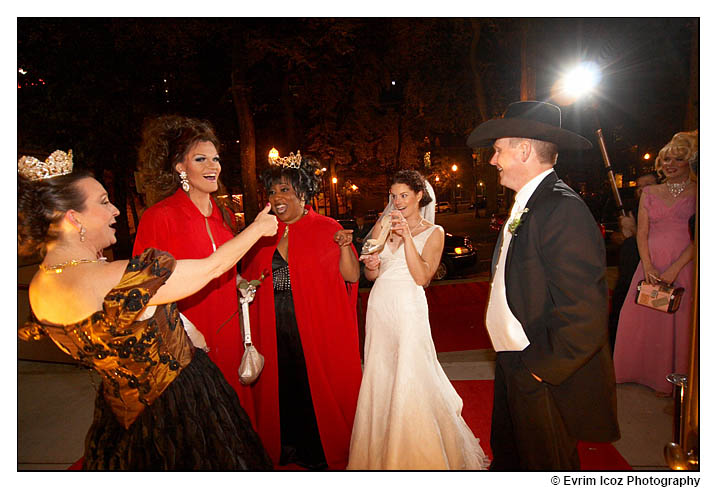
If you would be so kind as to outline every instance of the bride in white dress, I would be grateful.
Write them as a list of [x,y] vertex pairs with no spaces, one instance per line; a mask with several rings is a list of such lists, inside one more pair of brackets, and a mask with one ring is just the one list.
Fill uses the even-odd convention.
[[427,303],[423,287],[428,285],[439,264],[444,242],[444,230],[433,222],[433,191],[417,171],[402,170],[395,175],[391,188],[389,206],[375,227],[362,252],[366,277],[374,282],[368,301],[363,375],[352,433],[348,469],[399,469],[408,470],[441,469],[473,470],[487,468],[489,462],[474,435],[461,416],[463,403],[439,364],[431,335]]

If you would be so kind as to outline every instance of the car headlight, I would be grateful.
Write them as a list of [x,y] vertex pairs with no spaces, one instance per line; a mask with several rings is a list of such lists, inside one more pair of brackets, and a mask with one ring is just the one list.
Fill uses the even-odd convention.
[[456,255],[460,255],[467,254],[470,252],[470,249],[466,247],[455,247],[453,250]]

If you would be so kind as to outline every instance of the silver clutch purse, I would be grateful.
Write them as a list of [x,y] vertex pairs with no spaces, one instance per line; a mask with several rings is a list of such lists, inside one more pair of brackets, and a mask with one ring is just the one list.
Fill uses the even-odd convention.
[[248,305],[254,298],[256,290],[256,286],[249,284],[246,289],[240,288],[240,292],[242,296],[239,301],[241,305],[243,322],[244,338],[244,353],[242,357],[238,371],[240,382],[245,385],[249,385],[255,382],[260,375],[264,366],[264,358],[252,344]]

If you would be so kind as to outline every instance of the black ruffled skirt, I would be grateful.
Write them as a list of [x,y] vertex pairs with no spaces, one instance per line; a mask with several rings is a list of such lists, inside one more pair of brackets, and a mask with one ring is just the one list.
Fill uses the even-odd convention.
[[190,363],[151,406],[147,407],[129,429],[125,429],[118,421],[102,395],[101,388],[97,396],[93,422],[86,437],[83,469],[88,470],[271,470],[273,465],[232,387],[227,383],[220,371],[204,352],[198,349]]

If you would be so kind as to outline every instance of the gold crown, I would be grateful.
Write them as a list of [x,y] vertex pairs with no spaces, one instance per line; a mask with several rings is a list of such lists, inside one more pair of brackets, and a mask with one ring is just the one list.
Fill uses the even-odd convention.
[[73,169],[72,150],[68,150],[68,154],[60,150],[56,150],[43,162],[32,156],[24,156],[19,159],[18,164],[18,173],[25,178],[33,181],[46,179],[71,173]]
[[291,153],[286,157],[279,157],[269,158],[269,163],[272,165],[285,167],[298,169],[300,167],[302,158],[298,149],[297,154]]

